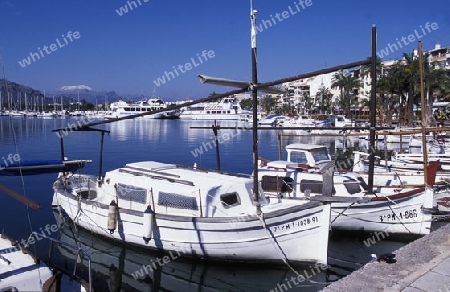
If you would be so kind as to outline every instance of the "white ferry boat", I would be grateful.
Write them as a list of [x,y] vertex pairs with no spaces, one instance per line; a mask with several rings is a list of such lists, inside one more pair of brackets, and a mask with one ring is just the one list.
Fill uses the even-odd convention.
[[[159,98],[150,98],[150,99],[131,104],[121,100],[111,103],[110,107],[111,113],[107,115],[105,115],[105,119],[115,119],[120,118],[126,116],[140,114],[147,112],[159,110],[167,108],[167,103],[165,103]],[[143,116],[143,118],[158,119],[175,119],[179,118],[179,110],[171,110],[169,111],[159,112],[159,113],[148,115]]]
[[240,117],[246,115],[251,114],[251,112],[242,109],[239,103],[236,98],[232,97],[227,97],[215,102],[199,103],[195,105],[182,108],[180,116],[181,119],[202,120],[240,120]]

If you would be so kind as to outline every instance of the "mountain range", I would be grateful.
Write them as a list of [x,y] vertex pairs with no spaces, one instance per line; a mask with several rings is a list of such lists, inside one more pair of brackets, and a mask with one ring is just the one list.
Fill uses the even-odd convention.
[[85,85],[63,86],[61,88],[53,90],[47,90],[43,92],[34,88],[11,81],[3,79],[0,79],[0,95],[1,99],[0,103],[4,106],[16,107],[21,104],[23,105],[28,102],[28,105],[36,104],[40,106],[43,103],[52,105],[54,98],[59,99],[58,103],[60,103],[60,98],[63,97],[63,103],[66,104],[84,100],[87,102],[95,104],[97,103],[101,104],[106,102],[110,103],[119,100],[120,98],[129,99],[139,99],[138,95],[128,95],[120,97],[115,91],[95,91],[90,87]]

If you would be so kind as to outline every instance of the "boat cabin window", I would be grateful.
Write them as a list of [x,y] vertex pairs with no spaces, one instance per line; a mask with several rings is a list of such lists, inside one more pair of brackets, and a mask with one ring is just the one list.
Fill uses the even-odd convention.
[[301,180],[300,185],[300,190],[303,194],[307,189],[309,189],[311,193],[317,193],[321,194],[322,192],[323,187],[323,183],[322,181],[314,180]]
[[293,179],[289,177],[269,176],[263,176],[262,179],[261,184],[264,191],[281,193],[292,192],[293,188]]
[[314,158],[314,159],[316,162],[321,161],[328,161],[330,160],[327,149],[325,148],[321,148],[317,149],[311,150],[311,153]]
[[199,209],[196,198],[182,195],[173,193],[159,192],[158,203],[158,205],[174,208],[181,209],[197,210]]
[[345,182],[344,180],[344,185],[347,190],[349,194],[353,194],[361,192],[360,183],[359,181],[351,180],[346,180]]
[[97,192],[94,190],[83,190],[85,191],[81,191],[77,192],[78,196],[79,196],[83,199],[88,200],[92,200],[97,198]]
[[307,164],[308,162],[307,157],[306,159],[306,154],[303,152],[298,152],[292,151],[290,157],[290,161],[296,163]]
[[220,199],[222,204],[225,208],[229,208],[235,206],[240,205],[241,203],[238,193],[234,192],[235,193],[229,193],[220,195]]
[[116,189],[118,197],[121,199],[133,201],[144,204],[146,203],[147,195],[147,191],[146,189],[130,185],[120,184],[116,184]]

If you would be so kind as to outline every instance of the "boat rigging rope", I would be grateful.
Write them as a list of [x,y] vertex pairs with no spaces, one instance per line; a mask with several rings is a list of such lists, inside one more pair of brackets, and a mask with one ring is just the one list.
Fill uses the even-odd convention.
[[307,281],[314,284],[322,284],[327,285],[331,283],[329,282],[319,282],[309,279],[309,278],[302,275],[298,272],[292,266],[289,262],[284,252],[268,228],[265,221],[263,212],[262,212],[258,215],[257,213],[257,216],[268,235],[268,238],[272,240],[271,241],[277,252],[279,253],[280,257],[289,269],[299,277],[302,277]]
[[[20,155],[19,152],[17,140],[17,136],[13,125],[13,120],[11,114],[9,117],[9,123],[12,135],[14,147],[16,155],[19,155],[20,162],[22,160]],[[27,218],[30,236],[32,236],[33,229],[31,219],[29,206],[27,204],[26,206]],[[23,195],[26,196],[25,184],[23,176],[22,170],[20,167],[19,170],[20,176],[19,174],[21,184],[22,192]],[[3,73],[3,77],[5,85],[7,96],[9,96],[8,86],[4,69],[4,67],[2,67]],[[39,276],[41,287],[42,287],[44,283],[42,282],[41,275],[41,269],[37,269]],[[38,254],[36,252],[36,246],[34,245],[32,247],[34,255]],[[25,247],[29,248],[29,245]]]
[[[400,224],[404,227],[409,234],[413,234],[412,233],[405,224],[402,220],[399,220]],[[393,204],[397,204],[388,197],[390,196],[385,196],[385,198],[387,201],[392,203]],[[396,214],[392,208],[392,206],[390,205],[388,205],[389,209],[391,210],[393,214]],[[374,193],[375,197],[380,197],[375,193]]]
[[[343,215],[345,211],[354,205],[357,201],[355,201],[352,203],[342,210],[343,211],[339,213],[330,223],[330,228],[331,226],[335,221],[337,219],[342,215]],[[347,216],[346,214],[345,216]]]

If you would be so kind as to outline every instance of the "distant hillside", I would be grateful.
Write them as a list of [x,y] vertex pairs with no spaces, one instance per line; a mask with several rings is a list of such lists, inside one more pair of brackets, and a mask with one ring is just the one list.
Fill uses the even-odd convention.
[[44,95],[38,90],[36,90],[28,86],[23,85],[10,81],[4,79],[0,79],[0,90],[2,97],[6,97],[8,92],[10,96],[17,97],[19,92],[21,95],[27,94],[27,96],[37,96],[39,97]]
[[26,100],[28,105],[30,106],[35,103],[40,105],[42,102],[43,94],[38,90],[36,90],[28,86],[22,85],[8,80],[0,79],[0,88],[2,109],[10,107],[13,109],[18,109],[20,104],[24,109],[25,101]]
[[75,102],[84,100],[89,103],[96,104],[96,103],[101,104],[105,103],[105,101],[109,103],[118,100],[119,96],[113,91],[94,91],[91,87],[83,85],[76,86],[64,86],[59,89],[55,90],[46,91],[46,97],[53,97],[53,96],[58,98],[62,96],[66,99],[72,100],[72,102]]
[[[79,100],[81,105],[80,109],[90,109],[94,105],[98,104],[100,109],[104,108],[105,102],[109,104],[118,100],[133,101],[143,100],[143,96],[136,94],[128,94],[119,96],[115,91],[96,91],[88,85],[67,85],[55,90],[45,90],[45,99],[43,92],[34,89],[28,86],[16,83],[8,80],[0,79],[1,109],[6,109],[25,110],[25,103],[28,110],[53,110],[55,104],[58,108],[62,101],[64,109],[69,110],[74,110]],[[7,91],[9,97],[7,99]]]

